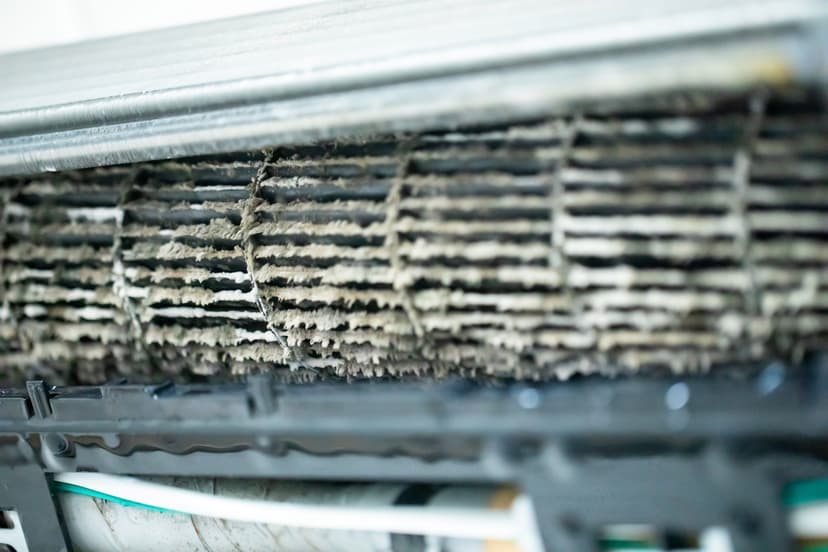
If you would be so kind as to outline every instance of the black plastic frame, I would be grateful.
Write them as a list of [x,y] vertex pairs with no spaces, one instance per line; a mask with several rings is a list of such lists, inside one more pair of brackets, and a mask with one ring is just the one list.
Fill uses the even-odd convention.
[[786,482],[828,475],[828,355],[812,357],[804,366],[792,370],[774,362],[745,381],[703,377],[676,379],[586,380],[530,386],[522,384],[483,387],[461,382],[440,384],[362,383],[348,385],[274,386],[266,376],[251,377],[245,385],[113,385],[61,388],[30,381],[24,389],[0,389],[0,507],[17,509],[33,550],[66,550],[68,545],[57,524],[59,515],[46,489],[50,472],[92,470],[112,473],[223,476],[321,480],[389,480],[435,482],[512,482],[532,496],[543,541],[549,550],[596,551],[599,531],[608,524],[641,522],[683,532],[695,532],[716,524],[729,528],[736,552],[784,551],[794,549],[780,495]]

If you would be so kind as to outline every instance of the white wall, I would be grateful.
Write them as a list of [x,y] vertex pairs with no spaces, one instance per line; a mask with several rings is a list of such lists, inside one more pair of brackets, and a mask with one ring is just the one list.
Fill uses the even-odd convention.
[[12,51],[40,47],[114,35],[141,31],[265,11],[309,3],[314,0],[93,0],[0,0],[0,54]]

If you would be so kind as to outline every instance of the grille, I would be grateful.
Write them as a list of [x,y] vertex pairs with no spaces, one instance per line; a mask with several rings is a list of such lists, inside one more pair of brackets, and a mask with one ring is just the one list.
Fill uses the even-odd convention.
[[222,379],[261,371],[292,382],[335,377],[420,377],[565,378],[574,374],[713,371],[768,358],[792,359],[825,343],[828,326],[828,123],[821,108],[804,92],[792,91],[776,98],[762,93],[724,98],[699,93],[615,105],[564,116],[485,127],[444,129],[410,135],[361,137],[247,153],[2,179],[0,358],[5,378],[48,377],[50,381],[96,383],[124,373],[134,378]]

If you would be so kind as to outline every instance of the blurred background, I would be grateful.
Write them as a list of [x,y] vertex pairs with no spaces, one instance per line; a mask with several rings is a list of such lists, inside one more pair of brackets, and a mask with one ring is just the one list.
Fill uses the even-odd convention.
[[206,21],[318,2],[321,0],[238,0],[231,2],[204,2],[196,0],[181,0],[173,2],[154,0],[132,3],[100,0],[9,0],[3,4],[3,15],[0,19],[0,54],[15,51],[43,47]]

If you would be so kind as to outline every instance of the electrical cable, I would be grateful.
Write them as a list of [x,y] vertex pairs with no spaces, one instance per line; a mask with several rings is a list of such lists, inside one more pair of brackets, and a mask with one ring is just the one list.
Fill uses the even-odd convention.
[[799,538],[812,539],[823,539],[828,537],[828,501],[814,502],[795,508],[790,515],[790,524],[793,534]]
[[141,503],[90,489],[76,485],[57,481],[53,482],[52,489],[59,492],[67,492],[84,496],[110,501],[124,506],[133,507],[164,513],[183,513],[177,511]]
[[[828,538],[828,479],[816,479],[795,482],[787,486],[783,495],[783,503],[791,509],[790,522],[793,533],[799,538],[820,540]],[[819,545],[815,547],[809,545],[808,550],[815,548],[823,552],[828,552],[828,546]]]
[[658,548],[653,546],[650,542],[644,540],[640,540],[613,538],[602,538],[599,542],[599,548],[605,552],[634,552],[654,552],[658,550]]
[[816,479],[812,480],[798,481],[787,486],[784,493],[783,498],[784,503],[790,507],[796,507],[817,502],[823,502],[828,501],[828,479]]
[[[54,489],[112,501],[127,506],[139,507],[167,513],[176,513],[247,522],[255,522],[309,528],[383,532],[461,538],[511,540],[519,536],[519,524],[515,512],[517,504],[529,498],[521,496],[516,499],[511,511],[494,511],[464,507],[356,506],[338,506],[269,501],[212,495],[124,476],[84,472],[78,473],[59,473],[54,476]],[[791,507],[790,522],[792,531],[798,538],[823,540],[828,532],[828,479],[798,483],[786,489],[785,503]],[[648,543],[622,539],[609,539],[601,548],[614,550],[649,549]]]
[[[519,523],[513,511],[494,511],[470,508],[389,506],[382,507],[360,506],[334,506],[280,502],[212,495],[178,488],[129,477],[98,473],[55,473],[56,490],[72,492],[114,500],[121,503],[174,513],[179,513],[230,520],[309,528],[383,532],[477,539],[513,540],[519,537]],[[522,501],[527,501],[527,497],[518,497],[513,507]]]

